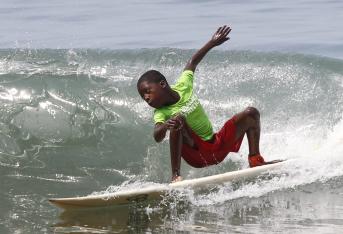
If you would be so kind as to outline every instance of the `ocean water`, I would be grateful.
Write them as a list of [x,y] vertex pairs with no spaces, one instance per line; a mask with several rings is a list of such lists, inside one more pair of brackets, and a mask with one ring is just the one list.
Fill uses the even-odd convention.
[[[343,229],[343,91],[342,1],[336,1],[151,1],[97,1],[3,1],[0,8],[1,29],[0,48],[0,233],[340,233]],[[152,68],[161,71],[172,84],[177,79],[187,60],[210,36],[217,26],[226,23],[232,25],[233,29],[230,41],[207,55],[196,70],[195,91],[217,131],[228,118],[250,105],[260,109],[262,126],[261,151],[267,160],[280,159],[298,159],[280,170],[253,180],[248,180],[217,186],[208,191],[196,191],[185,189],[172,194],[161,201],[95,210],[63,212],[48,203],[48,198],[78,196],[96,193],[106,193],[156,183],[168,183],[170,179],[170,165],[168,140],[156,145],[152,137],[152,110],[141,100],[136,90],[136,79],[145,71]],[[202,169],[191,168],[183,162],[181,172],[184,178],[193,178],[247,168],[248,147],[246,138],[239,153],[229,155],[222,164]]]

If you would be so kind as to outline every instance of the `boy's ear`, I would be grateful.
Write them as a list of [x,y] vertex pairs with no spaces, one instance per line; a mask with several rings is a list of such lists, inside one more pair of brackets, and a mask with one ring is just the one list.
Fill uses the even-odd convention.
[[160,82],[161,87],[164,88],[168,85],[167,84],[166,81],[162,80]]

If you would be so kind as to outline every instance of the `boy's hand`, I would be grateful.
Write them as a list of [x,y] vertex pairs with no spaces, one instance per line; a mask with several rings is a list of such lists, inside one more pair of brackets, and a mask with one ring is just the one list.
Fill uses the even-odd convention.
[[218,29],[214,35],[212,37],[210,41],[211,45],[214,47],[220,45],[231,38],[227,37],[230,32],[231,32],[231,28],[225,25],[223,26],[218,28]]
[[209,51],[214,47],[220,45],[226,41],[230,39],[227,37],[231,30],[231,28],[225,25],[223,26],[218,28],[217,32],[213,35],[211,39],[199,50],[195,53],[187,63],[184,69],[185,70],[190,70],[194,72],[196,68],[199,63],[207,53]]
[[165,122],[166,125],[169,130],[173,129],[175,130],[179,130],[184,126],[184,122],[185,120],[183,116],[182,115],[178,115],[176,116],[171,118]]

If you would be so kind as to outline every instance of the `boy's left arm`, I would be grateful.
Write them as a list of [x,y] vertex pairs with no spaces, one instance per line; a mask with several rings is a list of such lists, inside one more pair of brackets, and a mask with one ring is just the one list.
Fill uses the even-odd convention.
[[230,39],[227,37],[231,30],[231,28],[225,25],[223,26],[218,28],[216,32],[212,37],[201,49],[196,52],[188,62],[185,67],[184,70],[190,70],[194,72],[197,66],[207,53],[210,50],[215,47],[220,45],[226,41]]

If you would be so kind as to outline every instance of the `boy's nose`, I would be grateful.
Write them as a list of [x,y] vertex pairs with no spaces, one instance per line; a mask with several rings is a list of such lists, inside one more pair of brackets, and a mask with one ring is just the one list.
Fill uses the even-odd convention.
[[145,101],[148,102],[150,101],[150,96],[149,95],[145,95],[144,98]]

